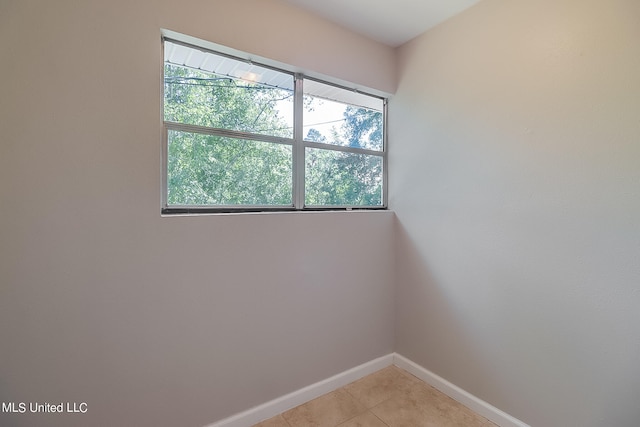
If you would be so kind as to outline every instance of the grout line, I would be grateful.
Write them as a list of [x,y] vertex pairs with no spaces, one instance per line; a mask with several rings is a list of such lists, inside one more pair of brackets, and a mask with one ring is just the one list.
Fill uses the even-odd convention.
[[366,411],[361,413],[360,413],[352,417],[341,422],[334,426],[334,427],[338,427],[362,415],[366,413]]
[[[383,424],[388,427],[390,427],[386,422],[379,418],[376,414],[369,410],[370,413]],[[387,400],[389,400],[388,398]]]
[[[355,400],[359,403],[361,404],[368,409],[366,405],[360,400],[346,389],[346,387],[342,387],[341,389],[342,389],[348,394]],[[367,377],[362,377],[365,378]]]

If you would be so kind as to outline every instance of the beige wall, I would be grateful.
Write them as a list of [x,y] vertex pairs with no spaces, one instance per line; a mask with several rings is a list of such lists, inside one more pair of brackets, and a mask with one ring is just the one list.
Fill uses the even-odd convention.
[[0,319],[0,402],[88,402],[87,415],[0,415],[1,426],[201,426],[262,403],[393,351],[393,215],[387,212],[242,215],[160,218],[161,82],[160,28],[172,29],[382,90],[393,90],[393,51],[275,1],[1,1],[0,6]]
[[549,0],[527,1],[486,0],[404,46],[399,52],[399,86],[390,106],[390,203],[398,218],[396,351],[533,426],[552,427],[638,426],[640,385],[640,221],[640,3],[634,0]]
[[[395,91],[394,51],[275,1],[20,1],[0,0],[0,360],[0,401],[88,401],[88,416],[0,416],[0,424],[9,426],[60,425],[204,425],[395,350],[533,426],[635,426],[640,416],[636,401],[640,391],[638,315],[640,272],[640,171],[640,90],[639,7],[636,1],[485,1],[399,49],[398,94],[391,102],[391,204],[398,217],[395,230],[397,275],[394,279],[392,213],[289,214],[160,218],[160,28],[173,30],[388,92]],[[394,286],[397,282],[394,346]]]

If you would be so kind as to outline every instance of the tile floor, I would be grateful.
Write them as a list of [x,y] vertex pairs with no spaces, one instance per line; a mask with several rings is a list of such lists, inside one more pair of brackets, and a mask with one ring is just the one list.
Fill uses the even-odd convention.
[[496,427],[496,425],[440,392],[409,373],[394,366],[390,366],[343,387],[283,413],[275,417],[255,425],[254,427],[474,427]]

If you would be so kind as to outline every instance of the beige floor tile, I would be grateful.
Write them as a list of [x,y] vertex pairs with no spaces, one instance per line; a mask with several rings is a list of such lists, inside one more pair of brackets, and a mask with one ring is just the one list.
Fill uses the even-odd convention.
[[341,424],[337,427],[387,427],[387,425],[378,418],[371,412],[367,412],[349,420]]
[[346,386],[345,389],[358,400],[364,404],[367,408],[371,408],[380,403],[402,393],[406,393],[416,384],[420,382],[420,380],[394,366],[390,366],[365,377]]
[[277,415],[277,416],[264,421],[253,426],[254,427],[290,427],[290,426],[282,416],[283,415]]
[[282,414],[284,419],[289,423],[291,427],[334,427],[339,424],[366,412],[366,407],[353,397],[344,389],[339,389],[290,410]]
[[422,383],[418,383],[407,393],[395,396],[371,409],[373,413],[390,427],[484,427],[487,420],[475,414],[467,408],[431,387]]

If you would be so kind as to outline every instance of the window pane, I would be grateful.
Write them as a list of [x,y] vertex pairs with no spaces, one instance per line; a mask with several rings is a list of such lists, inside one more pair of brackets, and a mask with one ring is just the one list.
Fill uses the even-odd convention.
[[326,205],[369,206],[382,206],[382,200],[383,164],[382,157],[371,155],[348,153],[337,151],[312,148],[306,148],[305,197],[305,205],[309,206]]
[[383,103],[381,99],[310,80],[305,80],[304,89],[303,134],[305,140],[335,145],[354,147],[381,151],[383,147]]
[[168,135],[167,183],[168,191],[168,205],[277,205],[292,206],[292,147],[287,145],[236,139],[232,138],[169,130]]
[[164,120],[182,123],[290,138],[293,138],[293,76],[288,74],[166,41],[165,44],[164,85]]

